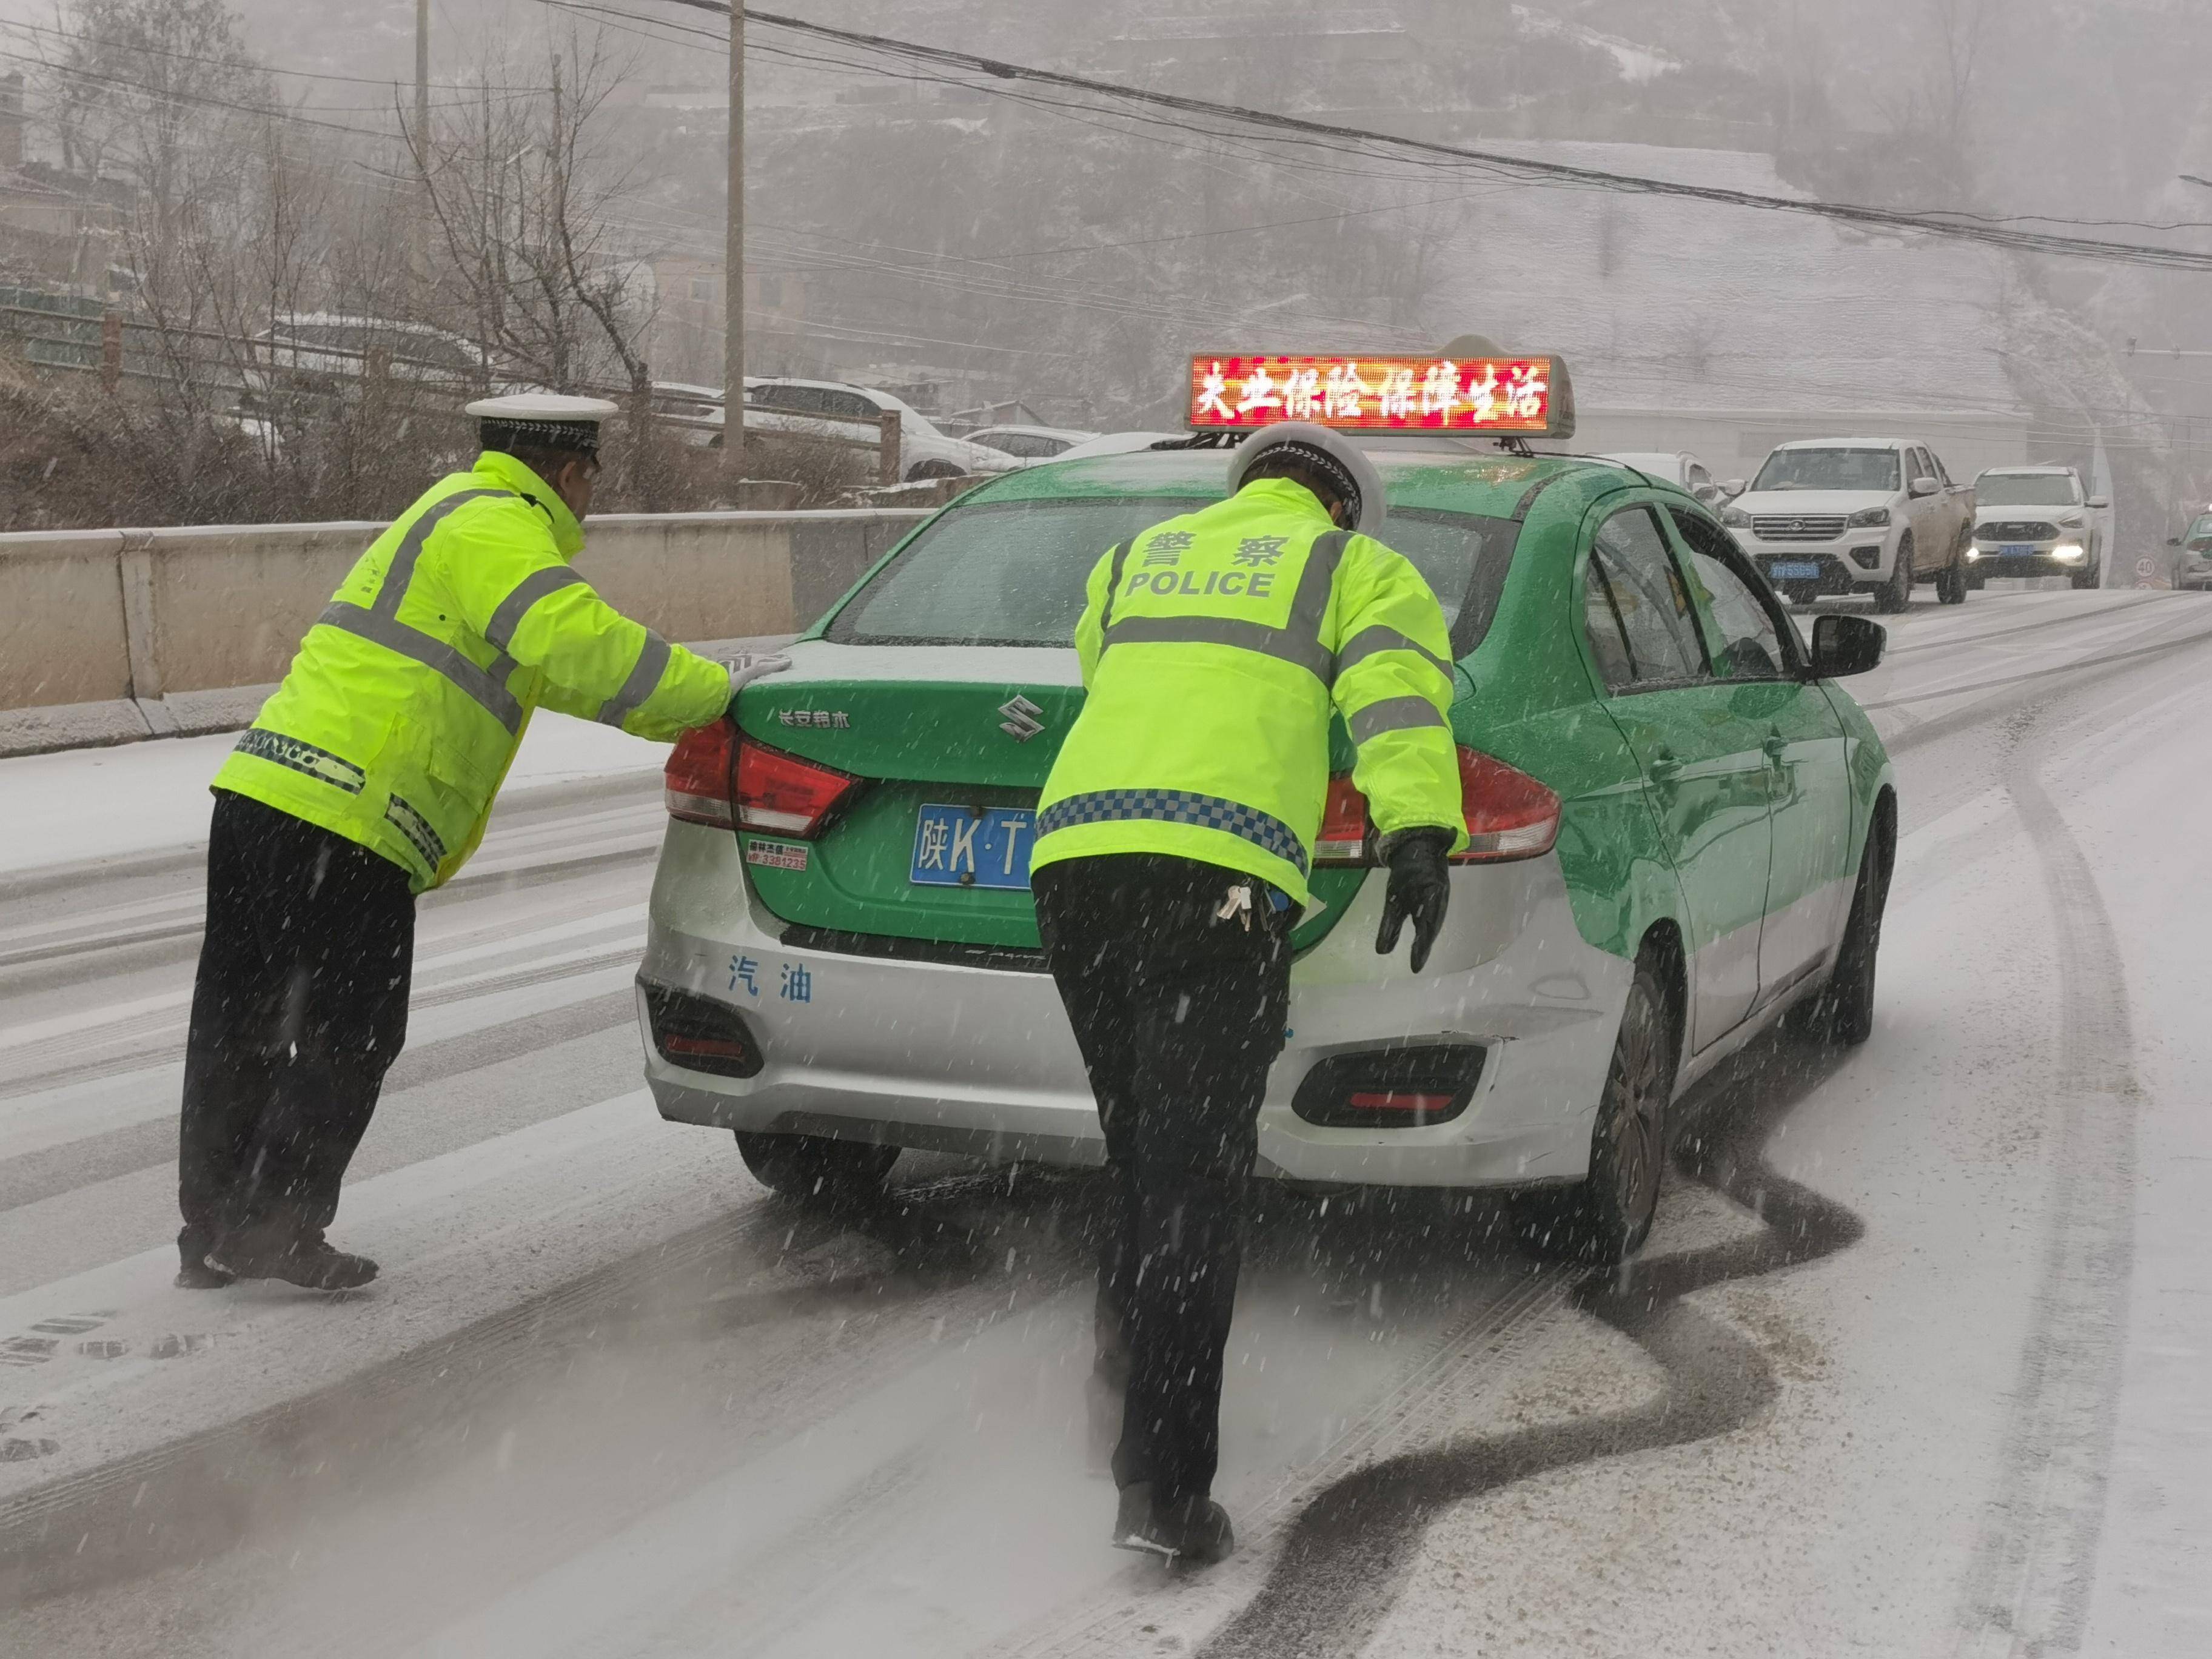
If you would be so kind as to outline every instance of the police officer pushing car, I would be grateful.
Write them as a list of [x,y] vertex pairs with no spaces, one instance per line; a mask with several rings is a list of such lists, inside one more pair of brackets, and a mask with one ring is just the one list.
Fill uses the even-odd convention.
[[1241,1191],[1256,1156],[1256,1120],[1270,1066],[1285,1046],[1292,925],[1302,908],[1326,793],[1331,708],[1342,713],[1357,748],[1353,782],[1366,795],[1389,878],[1376,950],[1390,954],[1412,922],[1411,968],[1421,970],[1446,913],[1449,854],[1466,844],[1457,765],[1447,716],[1453,685],[1447,628],[1437,599],[1410,562],[1374,538],[1384,519],[1383,485],[1370,460],[1348,441],[1321,426],[1286,422],[1250,436],[1230,456],[1229,499],[1164,523],[1105,554],[1092,572],[1076,639],[1087,699],[1042,793],[1031,867],[1042,939],[1095,1092],[1108,1152],[1112,1205],[1101,1251],[1093,1413],[1121,1394],[1115,1544],[1197,1565],[1224,1559],[1234,1547],[1231,1521],[1212,1498],[1223,1362],[1239,1266]]
[[302,641],[286,677],[214,779],[206,926],[189,1027],[179,1154],[180,1286],[212,1289],[238,1278],[275,1278],[321,1291],[356,1288],[376,1276],[376,1263],[326,1242],[343,1177],[405,1034],[416,896],[450,879],[474,849],[532,711],[541,705],[663,741],[720,718],[734,696],[731,671],[671,643],[606,605],[568,563],[582,549],[606,401],[525,393],[471,403],[483,449],[472,467],[435,483],[367,549]]

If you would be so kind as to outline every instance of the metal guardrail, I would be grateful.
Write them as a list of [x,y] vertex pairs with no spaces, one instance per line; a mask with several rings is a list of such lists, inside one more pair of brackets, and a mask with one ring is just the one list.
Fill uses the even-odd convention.
[[[131,318],[96,301],[0,287],[0,319],[31,318],[62,331],[41,334],[5,324],[0,331],[25,343],[27,359],[38,368],[100,374],[110,392],[125,378],[155,381],[178,380],[174,373],[131,364],[128,336],[149,334],[162,339],[216,343],[236,349],[226,367],[246,382],[239,388],[251,399],[264,395],[248,379],[258,374],[274,380],[290,374],[365,383],[392,379],[410,390],[446,395],[458,400],[484,395],[487,383],[454,377],[450,366],[403,355],[377,345],[365,348],[232,334]],[[866,428],[866,435],[757,426],[747,418],[746,432],[877,452],[880,484],[897,484],[902,459],[902,417],[895,410],[872,418],[746,401],[743,410],[830,427]],[[686,394],[684,401],[724,409],[723,422],[648,410],[655,423],[691,430],[726,429],[727,398]],[[626,404],[637,395],[631,387],[584,385],[578,390]],[[301,366],[301,358],[339,359],[359,364],[359,372]],[[300,387],[270,387],[277,396],[342,397],[343,392]],[[428,374],[392,376],[392,368],[428,370]]]

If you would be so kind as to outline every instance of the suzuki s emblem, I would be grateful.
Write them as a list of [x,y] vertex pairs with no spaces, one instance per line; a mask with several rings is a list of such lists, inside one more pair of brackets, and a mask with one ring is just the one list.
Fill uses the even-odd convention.
[[997,712],[1006,717],[1000,728],[1018,741],[1028,741],[1046,729],[1040,718],[1042,709],[1025,697],[1018,695],[999,707]]

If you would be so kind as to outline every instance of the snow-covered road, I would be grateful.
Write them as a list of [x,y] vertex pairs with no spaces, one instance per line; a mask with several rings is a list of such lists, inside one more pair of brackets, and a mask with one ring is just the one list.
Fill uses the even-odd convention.
[[1219,1572],[1176,1584],[1103,1547],[1110,1489],[1083,1468],[1087,1179],[995,1176],[909,1155],[898,1206],[846,1225],[767,1197],[721,1136],[661,1124],[641,1090],[629,988],[661,813],[653,752],[573,723],[543,723],[477,860],[423,909],[410,1040],[354,1170],[337,1236],[385,1263],[373,1292],[333,1300],[265,1285],[200,1296],[171,1289],[175,1092],[198,911],[205,781],[226,738],[0,763],[0,1652],[62,1655],[1226,1654],[2198,1654],[2212,1650],[2212,1036],[2197,1013],[2202,826],[2212,821],[2201,684],[2212,668],[2212,600],[2182,594],[1988,592],[1894,620],[1888,663],[1854,684],[1897,756],[1903,830],[1874,1041],[1841,1062],[1764,1042],[1698,1090],[1684,1164],[1648,1258],[1625,1282],[1587,1286],[1529,1267],[1494,1237],[1497,1210],[1420,1199],[1388,1213],[1279,1195],[1260,1219],[1232,1346],[1223,1487],[1247,1547]]

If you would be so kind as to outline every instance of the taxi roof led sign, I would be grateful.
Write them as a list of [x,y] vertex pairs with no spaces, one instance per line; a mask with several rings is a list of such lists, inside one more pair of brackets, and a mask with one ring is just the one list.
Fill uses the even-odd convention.
[[1474,436],[1565,439],[1575,431],[1571,385],[1564,360],[1551,353],[1472,358],[1200,355],[1191,360],[1188,424],[1199,430],[1248,430],[1283,421],[1306,421],[1341,430],[1382,433],[1452,433]]

